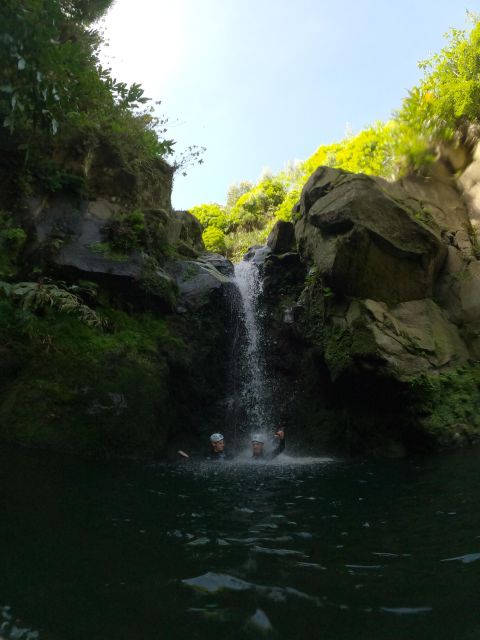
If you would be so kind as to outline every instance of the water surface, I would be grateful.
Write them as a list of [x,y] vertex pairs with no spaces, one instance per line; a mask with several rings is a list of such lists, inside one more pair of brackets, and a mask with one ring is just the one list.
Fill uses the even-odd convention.
[[37,630],[41,640],[249,638],[253,637],[345,639],[480,639],[480,518],[478,480],[480,450],[405,461],[348,462],[325,459],[305,459],[301,465],[288,458],[273,463],[148,465],[121,462],[102,463],[48,454],[5,449],[0,452],[0,496],[2,508],[0,527],[0,606],[9,606],[21,625]]

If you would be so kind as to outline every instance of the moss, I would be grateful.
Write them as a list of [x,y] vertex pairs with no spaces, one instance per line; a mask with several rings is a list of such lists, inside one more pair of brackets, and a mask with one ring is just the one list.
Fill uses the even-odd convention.
[[166,222],[166,213],[161,210],[157,211],[153,210],[146,213],[138,208],[131,211],[124,211],[116,214],[105,230],[106,239],[114,251],[126,254],[136,250],[145,250],[153,256],[158,258],[163,256],[167,247],[167,240],[165,228]]
[[144,245],[145,243],[146,227],[145,216],[142,211],[137,209],[129,212],[123,212],[116,215],[110,224],[108,229],[109,239],[113,249],[121,252],[128,253]]
[[90,246],[90,248],[93,252],[102,254],[106,258],[113,261],[122,262],[126,262],[130,258],[126,254],[116,250],[114,248],[111,244],[107,242],[101,243],[95,243]]
[[411,379],[409,383],[413,401],[412,406],[414,411],[420,418],[421,425],[438,446],[450,446],[480,440],[480,363],[475,363],[433,376],[424,374]]
[[42,317],[34,317],[34,323],[29,323],[26,314],[3,303],[0,309],[0,344],[8,343],[19,363],[15,375],[0,379],[0,434],[3,439],[24,444],[98,455],[104,453],[154,455],[163,449],[173,419],[169,373],[172,361],[179,358],[185,349],[183,341],[171,333],[165,321],[146,314],[138,314],[134,317],[118,310],[104,309],[103,314],[108,318],[109,330],[104,332],[88,327],[73,317],[50,313]]
[[175,305],[177,297],[178,289],[174,280],[163,271],[155,258],[150,257],[145,259],[139,283],[143,291],[148,294],[156,297],[163,301],[167,309],[172,310]]
[[376,355],[377,347],[374,338],[368,327],[362,326],[358,327],[352,332],[346,327],[342,327],[328,324],[324,333],[324,358],[331,376],[332,380],[336,380],[340,375],[347,372],[354,365],[356,358],[361,358],[362,361]]
[[27,239],[27,234],[22,228],[15,224],[11,213],[7,211],[0,211],[0,279],[9,279],[15,274],[18,268],[18,262]]
[[[219,430],[223,424],[225,388],[227,383],[227,354],[231,346],[232,334],[224,329],[232,319],[226,316],[232,310],[219,299],[211,307],[180,315],[170,314],[162,317],[138,310],[134,303],[121,302],[102,288],[90,301],[104,320],[103,328],[89,327],[74,317],[46,308],[34,313],[14,306],[11,300],[0,300],[0,440],[40,448],[49,448],[87,455],[108,455],[154,457],[163,454],[168,440],[177,437],[182,441],[188,434],[196,436],[203,429]],[[125,305],[123,310],[111,306],[119,303]]]
[[345,370],[347,369],[351,360],[351,356],[353,339],[350,331],[346,329],[341,329],[337,327],[328,327],[325,336],[325,340],[324,357],[333,381]]
[[370,329],[366,326],[362,325],[355,328],[353,335],[351,350],[351,353],[354,358],[357,356],[373,356],[376,354],[378,347],[374,337]]
[[305,280],[305,286],[299,298],[299,301],[303,310],[298,320],[298,331],[303,339],[315,345],[323,348],[324,342],[327,307],[327,301],[323,293],[323,284],[321,276],[315,268],[310,270]]

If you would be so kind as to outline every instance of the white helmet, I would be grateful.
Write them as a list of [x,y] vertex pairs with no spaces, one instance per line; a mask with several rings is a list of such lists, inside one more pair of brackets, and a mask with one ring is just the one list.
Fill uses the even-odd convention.
[[215,443],[224,440],[224,436],[220,433],[215,433],[210,436],[210,442]]
[[256,442],[264,444],[265,440],[264,436],[258,433],[256,433],[252,435],[251,440],[252,442]]

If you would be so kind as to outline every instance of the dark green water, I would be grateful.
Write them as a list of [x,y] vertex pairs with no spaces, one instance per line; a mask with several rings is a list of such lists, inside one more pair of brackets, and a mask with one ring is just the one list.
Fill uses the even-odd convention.
[[101,463],[9,449],[0,452],[0,606],[9,606],[25,627],[38,630],[42,640],[258,638],[269,623],[276,638],[369,639],[480,639],[480,516],[479,483],[480,453],[479,449],[420,460],[377,462],[322,462],[307,464],[145,466],[127,463]]

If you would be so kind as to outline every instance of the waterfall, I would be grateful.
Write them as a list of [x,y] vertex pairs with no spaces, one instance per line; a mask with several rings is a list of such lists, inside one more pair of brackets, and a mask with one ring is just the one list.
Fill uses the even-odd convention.
[[263,324],[261,307],[262,281],[258,262],[255,257],[266,250],[262,248],[255,253],[251,259],[244,260],[235,266],[235,277],[234,281],[236,291],[235,302],[237,320],[232,353],[232,376],[229,406],[229,424],[233,426],[236,437],[254,432],[273,433],[275,425],[275,382],[267,361],[269,347]]

